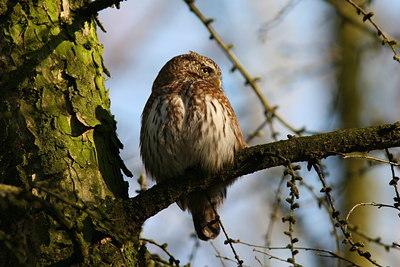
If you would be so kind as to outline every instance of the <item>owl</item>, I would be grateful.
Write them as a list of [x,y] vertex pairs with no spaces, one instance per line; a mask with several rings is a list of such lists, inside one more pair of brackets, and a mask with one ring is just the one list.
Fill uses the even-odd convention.
[[[209,175],[216,174],[233,163],[235,153],[247,147],[234,112],[222,89],[221,71],[217,64],[209,58],[193,52],[174,57],[163,66],[153,84],[152,91],[143,111],[142,116],[140,139],[140,152],[147,173],[158,182],[178,176],[190,169],[199,173]],[[216,210],[222,203],[226,195],[226,187],[230,184],[225,182],[201,192],[194,192],[180,199],[177,203],[182,210],[188,209],[192,216],[195,230],[199,238],[205,241],[217,237],[220,231],[219,219]]]

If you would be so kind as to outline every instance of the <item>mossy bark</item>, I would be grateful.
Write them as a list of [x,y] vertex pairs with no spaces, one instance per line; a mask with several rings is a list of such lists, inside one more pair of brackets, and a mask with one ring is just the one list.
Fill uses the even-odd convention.
[[[32,194],[2,199],[0,217],[0,266],[7,264],[38,265],[75,263],[82,262],[99,264],[112,262],[118,266],[129,263],[133,264],[137,253],[135,242],[139,232],[131,233],[131,238],[123,244],[104,241],[105,231],[99,231],[101,223],[94,221],[94,214],[101,211],[87,212],[87,204],[98,205],[106,199],[128,198],[127,183],[123,181],[121,170],[125,168],[119,156],[120,143],[116,135],[116,124],[110,112],[110,103],[103,76],[102,46],[98,42],[95,22],[73,12],[88,3],[80,0],[42,0],[12,1],[0,0],[0,76],[1,80],[0,119],[0,183],[17,186]],[[122,218],[126,217],[123,211],[114,216]]]

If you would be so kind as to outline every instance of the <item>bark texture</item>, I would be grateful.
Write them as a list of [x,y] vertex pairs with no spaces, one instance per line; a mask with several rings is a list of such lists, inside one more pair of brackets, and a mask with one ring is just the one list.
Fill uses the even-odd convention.
[[[102,46],[98,43],[95,23],[90,19],[75,15],[74,11],[86,3],[80,0],[4,1],[0,2],[0,73],[1,77],[0,122],[0,140],[1,144],[0,163],[0,183],[17,186],[33,194],[27,199],[6,199],[1,203],[0,228],[1,238],[0,265],[18,262],[22,264],[43,265],[82,260],[84,255],[94,261],[102,261],[100,250],[106,247],[98,243],[99,234],[95,229],[93,220],[87,213],[68,204],[87,203],[98,204],[108,198],[127,198],[127,183],[123,181],[121,171],[123,165],[119,155],[120,143],[115,133],[116,124],[110,112],[108,93],[105,88],[103,74]],[[32,196],[48,201],[47,212],[43,212],[28,201]],[[36,202],[43,208],[44,203]],[[59,201],[61,196],[65,201]]]

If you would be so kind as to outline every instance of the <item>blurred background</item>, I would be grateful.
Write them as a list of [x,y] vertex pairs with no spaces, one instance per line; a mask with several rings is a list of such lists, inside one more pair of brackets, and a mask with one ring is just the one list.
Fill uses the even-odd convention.
[[[392,59],[394,54],[388,45],[383,46],[368,22],[363,23],[362,19],[346,1],[322,0],[287,0],[283,1],[265,0],[200,0],[195,3],[206,17],[215,19],[212,25],[225,42],[234,45],[233,52],[253,77],[261,77],[259,84],[270,105],[277,106],[277,113],[296,129],[305,128],[306,134],[331,131],[338,129],[392,123],[400,119],[400,64]],[[99,32],[100,41],[104,44],[104,61],[111,74],[106,83],[110,91],[112,112],[118,123],[118,135],[124,146],[122,157],[130,170],[135,174],[134,179],[126,178],[130,185],[130,195],[135,196],[139,186],[136,180],[144,171],[139,153],[140,116],[151,90],[152,83],[161,67],[171,58],[191,50],[211,58],[219,64],[223,73],[223,87],[235,111],[245,136],[250,136],[265,120],[263,107],[251,88],[244,84],[244,79],[238,71],[231,72],[232,64],[214,40],[210,40],[208,31],[198,18],[191,12],[184,1],[170,0],[136,1],[122,2],[120,9],[110,8],[100,12],[100,19],[108,33]],[[271,215],[277,202],[290,196],[288,188],[280,185],[284,168],[278,167],[240,178],[228,191],[228,197],[220,211],[222,221],[230,237],[252,244],[265,245],[270,239],[270,245],[283,247],[289,244],[289,238],[282,233],[288,229],[288,223],[282,223],[281,218],[289,213],[289,205],[282,200],[275,213],[277,218],[271,228]],[[192,266],[236,266],[234,261],[222,260],[218,255],[234,259],[231,249],[225,245],[223,233],[212,242],[198,241],[194,234],[191,216],[173,205],[146,221],[142,236],[156,241],[161,244],[168,243],[168,250],[183,264],[191,262]],[[350,160],[332,157],[323,161],[328,182],[334,189],[335,203],[344,215],[358,202],[375,202],[393,204],[394,189],[388,185],[392,176],[389,164],[375,164],[357,159]],[[319,191],[321,186],[315,172],[308,172],[304,163],[300,174],[306,183],[300,186],[300,209],[295,210],[297,221],[294,235],[299,238],[298,246],[319,248],[337,251],[328,212],[320,207],[313,193],[319,197],[323,196]],[[378,209],[374,207],[359,207],[352,214],[349,221],[372,238],[380,237],[383,244],[400,243],[400,220],[395,209]],[[383,31],[400,41],[400,0],[381,0],[377,1],[355,1],[360,4],[367,2],[364,8],[375,13],[374,18]],[[238,256],[249,266],[287,266],[287,263],[272,259],[242,244],[235,244]],[[400,250],[391,248],[388,252],[380,245],[354,234],[354,239],[365,242],[374,259],[384,265],[395,266],[400,260]],[[301,251],[296,257],[297,263],[307,266],[334,266],[336,260],[317,256],[315,252]],[[271,127],[267,125],[260,135],[251,140],[250,146],[274,141]],[[286,139],[292,132],[274,119],[273,127],[278,139]],[[283,259],[290,257],[290,251],[282,249],[265,251]],[[168,256],[151,244],[147,248],[168,260]],[[370,264],[349,254],[346,257],[365,267]],[[384,152],[374,152],[375,157],[385,158]],[[392,149],[394,156],[400,155],[399,151]],[[342,246],[342,254],[349,250]],[[272,235],[266,233],[272,228]],[[149,178],[149,186],[154,184]]]

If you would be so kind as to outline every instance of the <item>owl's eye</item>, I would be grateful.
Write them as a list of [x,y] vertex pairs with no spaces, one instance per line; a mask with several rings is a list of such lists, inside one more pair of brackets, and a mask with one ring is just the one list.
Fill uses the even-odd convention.
[[213,72],[213,69],[211,67],[203,66],[205,67],[201,67],[202,72],[205,74],[209,74]]

